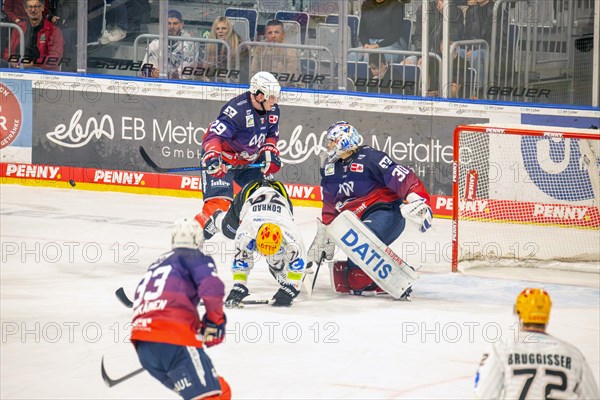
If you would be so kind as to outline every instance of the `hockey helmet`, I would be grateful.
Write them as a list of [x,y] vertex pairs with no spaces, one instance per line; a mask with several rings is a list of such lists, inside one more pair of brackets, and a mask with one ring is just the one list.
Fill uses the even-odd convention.
[[271,73],[264,71],[260,71],[254,75],[251,79],[250,84],[250,94],[257,95],[262,92],[266,99],[273,95],[276,101],[279,97],[281,90],[280,85],[275,77]]
[[279,226],[275,224],[271,223],[262,224],[257,233],[256,241],[256,245],[257,249],[262,255],[266,256],[270,256],[276,254],[279,250],[281,246],[283,238],[283,235]]
[[202,245],[204,241],[204,237],[203,230],[199,223],[194,219],[185,218],[176,221],[172,233],[172,239],[171,241],[172,249],[179,248],[199,249]]
[[546,325],[549,320],[549,316],[552,304],[550,297],[544,289],[534,288],[525,288],[518,296],[515,305],[515,313],[518,314],[521,320],[525,324],[541,324]]
[[330,126],[327,131],[326,137],[327,141],[328,155],[330,161],[337,160],[343,153],[355,150],[358,146],[360,141],[360,137],[356,129],[346,121],[338,121]]

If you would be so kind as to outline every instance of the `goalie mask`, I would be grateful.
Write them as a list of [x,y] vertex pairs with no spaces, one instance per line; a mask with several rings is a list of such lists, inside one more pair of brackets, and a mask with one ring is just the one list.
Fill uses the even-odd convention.
[[536,288],[527,288],[520,293],[517,298],[514,310],[524,324],[541,324],[546,325],[549,320],[549,316],[552,304],[551,300],[548,294],[545,290]]
[[281,247],[283,236],[280,228],[278,225],[271,223],[263,223],[259,229],[256,238],[256,245],[257,249],[262,255],[267,256],[271,256],[277,253]]
[[194,219],[189,219],[181,219],[175,222],[175,225],[172,231],[172,239],[171,241],[172,249],[179,248],[199,249],[203,245],[204,237],[203,230],[198,222]]
[[327,144],[327,156],[329,162],[334,162],[338,160],[342,154],[356,150],[360,142],[360,138],[357,130],[346,121],[339,121],[329,127],[326,134]]

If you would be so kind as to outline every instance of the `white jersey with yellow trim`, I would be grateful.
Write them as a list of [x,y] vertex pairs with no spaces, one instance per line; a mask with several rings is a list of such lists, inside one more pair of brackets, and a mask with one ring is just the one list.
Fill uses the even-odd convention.
[[598,387],[593,374],[581,351],[571,344],[547,334],[539,332],[520,331],[517,337],[513,337],[494,344],[492,350],[484,355],[475,378],[475,399],[599,399]]

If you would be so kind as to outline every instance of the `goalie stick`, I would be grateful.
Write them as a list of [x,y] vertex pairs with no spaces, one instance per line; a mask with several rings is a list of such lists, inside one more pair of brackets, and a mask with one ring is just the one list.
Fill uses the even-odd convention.
[[[122,286],[115,291],[115,294],[118,299],[125,307],[129,308],[133,308],[133,302],[127,297]],[[245,305],[254,305],[265,304],[265,305],[269,304],[269,300],[242,300],[241,303]],[[205,304],[201,301],[198,305],[202,306]]]
[[[150,157],[144,148],[140,145],[139,151],[144,161],[155,171],[161,173],[181,172],[194,171],[201,171],[205,169],[201,166],[193,167],[178,167],[166,168],[158,166]],[[227,169],[242,169],[261,168],[266,165],[263,163],[253,163],[255,164],[235,165],[227,165]]]
[[145,370],[144,368],[140,368],[135,370],[128,374],[120,378],[116,379],[111,379],[106,372],[103,361],[103,357],[102,356],[101,365],[101,374],[103,379],[105,383],[109,388],[114,386],[131,378],[141,373]]

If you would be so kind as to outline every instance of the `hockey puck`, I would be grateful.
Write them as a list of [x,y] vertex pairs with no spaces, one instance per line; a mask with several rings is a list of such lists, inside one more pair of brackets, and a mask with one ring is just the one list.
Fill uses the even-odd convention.
[[77,186],[76,185],[75,181],[72,179],[67,182],[73,187]]

